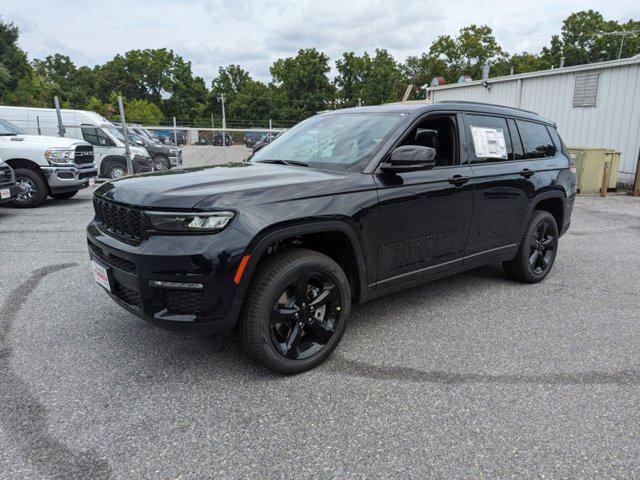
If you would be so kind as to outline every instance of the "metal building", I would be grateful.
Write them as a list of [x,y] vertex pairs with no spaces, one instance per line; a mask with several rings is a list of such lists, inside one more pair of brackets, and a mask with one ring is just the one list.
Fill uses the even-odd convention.
[[609,148],[621,152],[618,183],[629,185],[633,183],[640,152],[640,55],[631,58],[527,73],[447,85],[422,87],[426,92],[427,100],[433,102],[449,100],[475,101],[516,107],[534,111],[556,122],[560,133],[567,145],[572,146]]

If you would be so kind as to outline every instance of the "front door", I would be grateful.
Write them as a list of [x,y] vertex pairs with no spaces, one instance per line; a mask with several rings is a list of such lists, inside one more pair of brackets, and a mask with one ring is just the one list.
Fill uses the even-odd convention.
[[460,162],[463,143],[458,133],[459,118],[454,115],[429,116],[417,124],[398,145],[421,145],[436,148],[436,165],[433,169],[398,173],[381,172],[374,175],[378,186],[379,206],[379,242],[378,289],[409,282],[448,269],[454,268],[462,263],[472,213],[473,185],[470,179],[472,172],[470,167]]

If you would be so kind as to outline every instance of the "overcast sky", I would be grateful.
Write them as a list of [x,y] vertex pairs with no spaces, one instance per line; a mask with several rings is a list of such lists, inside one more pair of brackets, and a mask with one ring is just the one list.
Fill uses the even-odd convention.
[[344,51],[371,52],[376,48],[386,48],[399,60],[425,51],[439,34],[455,34],[459,29],[472,23],[487,24],[492,27],[500,45],[509,52],[537,51],[548,42],[551,35],[560,31],[562,20],[571,12],[592,8],[601,12],[607,18],[625,21],[631,18],[640,19],[640,0],[562,1],[541,0],[536,2],[463,0],[431,1],[408,1],[308,0],[286,1],[223,0],[211,1],[192,0],[170,1],[165,0],[128,2],[116,0],[0,0],[0,10],[3,20],[15,22],[21,29],[20,43],[32,59],[55,53],[68,54],[76,64],[94,66],[130,49],[168,47],[192,62],[194,72],[209,81],[217,75],[218,67],[233,63],[240,64],[258,79],[269,80],[269,66],[275,59],[292,55],[300,48],[314,47],[328,54],[333,62]]

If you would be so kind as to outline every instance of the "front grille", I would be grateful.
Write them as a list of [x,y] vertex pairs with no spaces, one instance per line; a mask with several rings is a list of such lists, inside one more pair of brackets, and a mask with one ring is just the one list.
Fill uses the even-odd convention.
[[135,307],[140,308],[141,302],[140,294],[138,291],[130,289],[116,282],[114,286],[114,294],[121,300],[131,306]]
[[132,262],[113,254],[109,254],[102,249],[96,245],[89,241],[88,240],[88,245],[90,250],[102,261],[107,264],[113,267],[120,269],[129,273],[136,274],[136,265]]
[[3,166],[1,167],[0,168],[0,183],[7,183],[11,182],[12,178],[12,172],[9,166]]
[[178,315],[193,315],[197,316],[199,314],[201,307],[203,295],[202,291],[197,291],[170,289],[162,289],[164,308],[171,313]]
[[107,230],[127,239],[139,242],[143,239],[141,220],[142,215],[140,211],[129,207],[94,196],[94,207],[96,218]]
[[90,145],[78,145],[75,149],[74,161],[78,165],[90,164],[94,162],[94,156],[93,147]]

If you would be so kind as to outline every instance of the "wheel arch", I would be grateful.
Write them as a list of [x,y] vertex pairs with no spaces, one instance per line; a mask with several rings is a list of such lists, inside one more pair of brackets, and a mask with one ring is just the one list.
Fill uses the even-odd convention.
[[13,169],[21,168],[25,168],[40,172],[42,174],[41,168],[37,163],[32,160],[21,158],[12,158],[4,161],[7,164]]
[[366,296],[368,285],[366,275],[366,265],[362,246],[356,231],[348,222],[339,220],[307,222],[279,227],[258,235],[251,241],[245,252],[245,256],[250,255],[242,275],[235,297],[234,302],[241,302],[260,264],[274,252],[269,249],[285,248],[298,245],[318,251],[327,255],[337,262],[345,271],[352,287],[352,295],[358,299]]
[[108,172],[106,170],[107,166],[112,166],[116,164],[120,164],[126,168],[127,164],[125,157],[120,155],[108,155],[100,160],[99,172],[99,176],[104,178]]
[[553,215],[556,221],[559,232],[562,231],[565,213],[564,210],[564,203],[566,199],[566,195],[564,195],[564,191],[555,190],[539,193],[533,200],[530,205],[526,220],[522,226],[520,237],[522,237],[527,226],[528,225],[535,210],[542,210],[547,211]]

